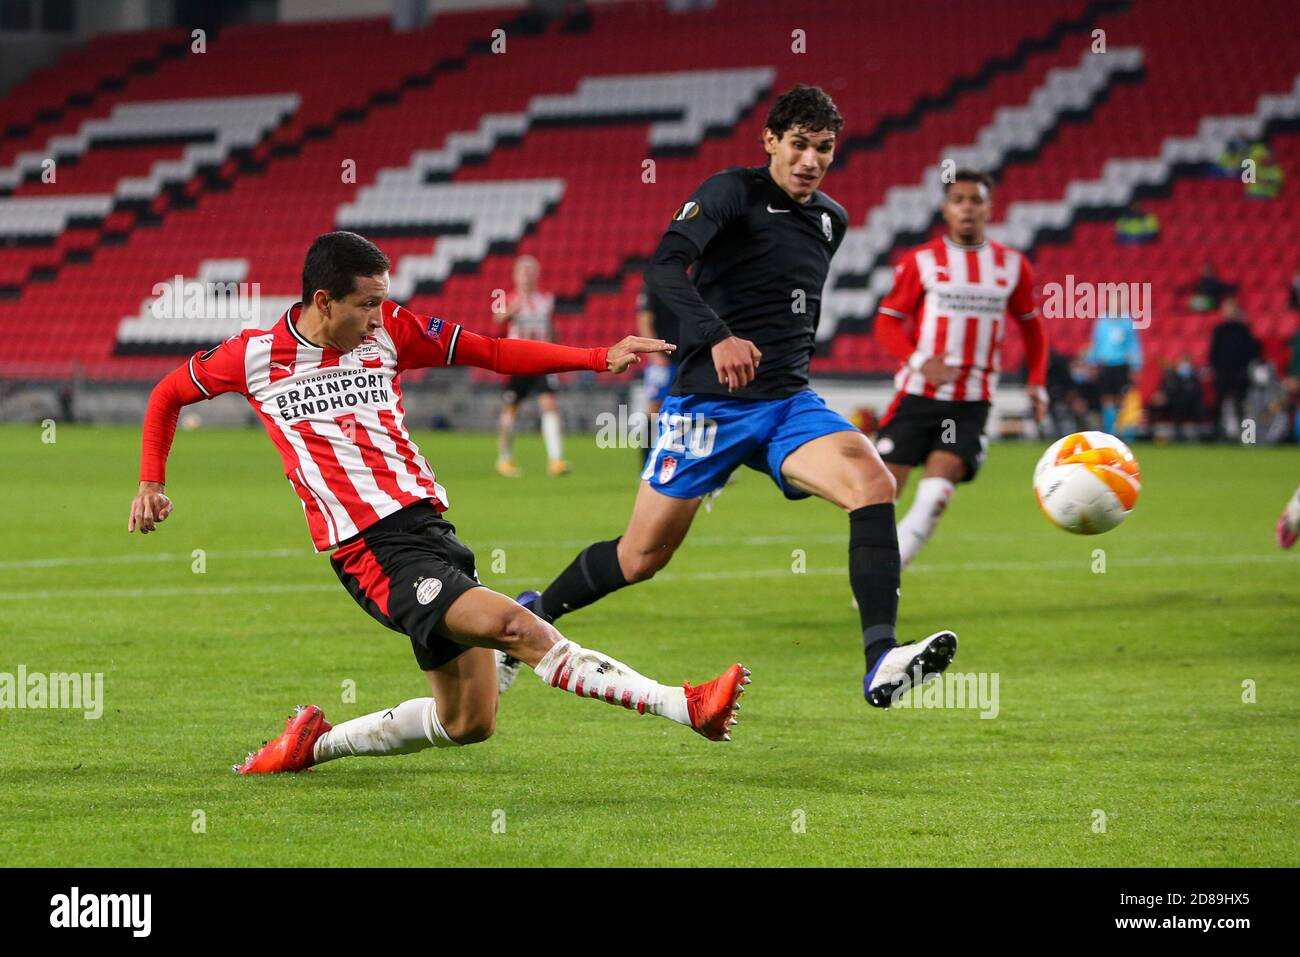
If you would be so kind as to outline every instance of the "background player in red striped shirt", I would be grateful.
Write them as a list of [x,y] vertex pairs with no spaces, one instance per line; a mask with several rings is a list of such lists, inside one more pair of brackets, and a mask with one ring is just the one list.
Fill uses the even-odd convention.
[[336,232],[318,237],[307,254],[303,272],[303,298],[269,330],[247,330],[190,359],[154,388],[145,417],[140,488],[131,506],[128,531],[152,532],[173,510],[164,488],[166,462],[181,406],[230,391],[245,395],[281,454],[289,482],[299,495],[317,551],[330,550],[333,570],[356,601],[382,624],[409,636],[417,661],[428,677],[433,694],[331,727],[315,705],[297,710],[281,735],[234,770],[243,773],[298,771],[320,762],[351,755],[386,755],[481,742],[493,733],[498,700],[495,650],[504,651],[527,664],[552,687],[676,720],[714,741],[726,739],[748,672],[739,664],[700,687],[666,687],[591,649],[581,647],[514,601],[478,584],[473,555],[442,516],[450,499],[405,429],[399,377],[404,369],[463,364],[517,376],[581,370],[622,372],[638,361],[638,354],[672,350],[664,341],[631,336],[607,349],[582,349],[542,342],[482,337],[438,318],[417,316],[387,299],[389,260],[376,246],[354,233]]
[[[513,447],[515,424],[520,404],[531,395],[537,394],[541,428],[548,461],[548,473],[554,477],[569,474],[570,468],[563,456],[563,428],[555,391],[556,383],[552,376],[516,376],[509,380],[503,393],[503,403],[498,425],[498,455],[496,466],[498,473],[506,477],[518,477],[523,473],[514,462]],[[553,319],[555,296],[538,288],[540,265],[535,257],[526,255],[518,258],[513,267],[514,291],[506,298],[505,309],[494,313],[494,319],[502,327],[502,334],[515,338],[551,342],[556,341]]]
[[[1010,315],[1024,337],[1028,369],[1027,388],[1035,419],[1042,420],[1048,404],[1045,389],[1047,354],[1045,328],[1033,300],[1033,277],[1029,260],[1019,252],[984,238],[991,205],[992,178],[981,172],[959,169],[945,189],[942,211],[948,230],[945,236],[908,251],[896,266],[893,289],[880,305],[874,324],[877,339],[903,363],[894,380],[897,392],[879,427],[876,446],[901,495],[912,467],[925,466],[913,504],[898,526],[901,563],[905,568],[933,532],[957,484],[973,480],[986,454],[985,424],[999,376],[1003,333]],[[915,320],[913,332],[903,328],[907,320]]]

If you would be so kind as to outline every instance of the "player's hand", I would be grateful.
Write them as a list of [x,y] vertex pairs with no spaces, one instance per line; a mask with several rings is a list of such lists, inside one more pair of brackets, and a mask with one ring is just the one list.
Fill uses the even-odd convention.
[[1043,386],[1031,385],[1026,387],[1026,391],[1030,399],[1032,412],[1035,421],[1040,423],[1044,421],[1048,410],[1048,396],[1046,390]]
[[958,378],[960,371],[957,367],[951,366],[946,363],[943,357],[935,356],[925,360],[920,370],[929,385],[937,387],[952,383]]
[[143,535],[155,530],[158,524],[165,520],[173,509],[173,503],[163,491],[164,487],[161,483],[141,482],[138,492],[131,505],[128,527],[128,533],[138,529]]
[[753,381],[762,355],[760,351],[751,341],[732,336],[722,340],[712,347],[711,351],[719,383],[724,385],[732,392],[742,389]]
[[664,340],[637,336],[628,336],[607,350],[607,371],[614,373],[620,373],[639,362],[639,354],[666,354],[676,350],[676,346]]

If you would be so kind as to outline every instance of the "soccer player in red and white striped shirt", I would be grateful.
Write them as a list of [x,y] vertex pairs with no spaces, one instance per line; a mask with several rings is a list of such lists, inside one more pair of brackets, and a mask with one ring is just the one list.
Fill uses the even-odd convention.
[[399,376],[406,369],[461,364],[519,376],[581,370],[623,372],[645,354],[673,349],[662,341],[631,336],[608,348],[582,349],[547,343],[479,336],[436,317],[417,316],[387,299],[389,260],[376,246],[354,233],[336,232],[319,236],[306,255],[302,299],[269,330],[247,330],[196,356],[165,378],[151,394],[144,425],[141,484],[131,507],[128,531],[151,532],[173,511],[164,490],[165,466],[181,406],[228,392],[244,394],[279,450],[290,485],[299,496],[316,550],[334,550],[330,561],[341,582],[365,610],[384,625],[407,635],[433,694],[330,727],[317,706],[298,709],[282,734],[235,769],[242,774],[295,771],[348,755],[385,755],[480,742],[493,734],[498,698],[495,650],[527,663],[551,687],[676,720],[712,740],[726,740],[748,673],[739,663],[699,688],[663,686],[614,659],[578,645],[516,602],[477,583],[473,553],[456,539],[454,527],[442,517],[450,499],[406,430]]
[[[973,480],[986,454],[985,424],[999,376],[1002,340],[1009,315],[1024,337],[1028,368],[1027,388],[1036,420],[1046,413],[1047,344],[1043,322],[1033,300],[1033,274],[1028,259],[1020,253],[984,237],[991,206],[992,181],[986,173],[959,169],[945,189],[943,216],[949,230],[945,236],[909,251],[896,265],[893,289],[879,306],[874,326],[877,339],[903,363],[895,378],[896,395],[881,421],[876,447],[901,492],[913,467],[925,466],[915,500],[898,527],[901,563],[905,568],[933,532],[957,484]],[[905,330],[903,323],[914,319],[914,331]]]

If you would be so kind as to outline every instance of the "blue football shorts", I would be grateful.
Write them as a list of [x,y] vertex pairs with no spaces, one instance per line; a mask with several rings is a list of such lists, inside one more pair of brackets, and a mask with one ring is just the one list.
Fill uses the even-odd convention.
[[811,440],[842,431],[858,431],[852,423],[828,407],[823,399],[809,388],[787,398],[775,400],[751,400],[702,394],[666,397],[658,418],[658,439],[641,475],[656,491],[674,498],[693,499],[723,487],[736,467],[743,465],[768,474],[788,499],[807,498],[808,494],[785,484],[780,470],[786,456]]

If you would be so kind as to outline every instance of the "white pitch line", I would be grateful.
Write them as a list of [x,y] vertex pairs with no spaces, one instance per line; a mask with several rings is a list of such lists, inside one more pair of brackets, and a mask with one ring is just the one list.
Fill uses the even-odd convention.
[[[0,570],[72,567],[117,564],[191,562],[195,557],[189,552],[146,553],[142,552],[107,556],[61,556],[31,559],[0,561]],[[813,536],[796,536],[700,537],[691,539],[691,544],[698,546],[750,546],[772,544],[822,544],[847,543],[847,534]],[[205,559],[243,559],[297,557],[315,557],[316,553],[309,549],[282,549],[220,551],[206,552]],[[495,548],[581,548],[591,544],[591,539],[557,540],[509,540],[493,542],[478,547],[477,551],[489,551]]]
[[[0,601],[30,601],[79,598],[137,598],[237,594],[276,594],[300,592],[325,592],[338,590],[340,586],[332,583],[302,583],[277,585],[244,585],[108,589],[83,589],[0,592]],[[1164,567],[1233,564],[1263,564],[1300,563],[1300,554],[1239,554],[1233,555],[1146,556],[1110,560],[1110,565],[1117,570],[1129,567]],[[1089,569],[1092,561],[1089,556],[1075,560],[980,562],[937,564],[922,564],[911,566],[910,573],[990,572]],[[708,572],[669,572],[655,576],[656,581],[681,582],[760,579],[794,577],[798,574],[811,576],[844,576],[845,567],[812,568],[799,574],[783,568],[739,569]],[[537,578],[507,577],[484,582],[490,586],[537,585]]]
[[[190,552],[173,552],[153,553],[142,552],[105,556],[60,556],[30,559],[0,561],[0,570],[8,570],[148,563],[190,563],[194,557]],[[692,547],[745,547],[769,545],[807,545],[847,544],[847,533],[814,535],[717,536],[697,535],[686,540]],[[582,548],[592,543],[590,539],[557,540],[537,539],[481,541],[472,545],[478,553],[487,553],[496,548],[550,548],[559,549]],[[280,548],[276,549],[217,551],[207,552],[205,557],[210,560],[277,558],[293,557],[314,558],[318,554],[308,548]],[[974,535],[959,532],[948,535],[955,540],[996,542],[1016,538],[1015,534]],[[1028,563],[1009,567],[1041,567],[1042,563]],[[1207,536],[1192,535],[1198,540]],[[955,565],[943,567],[959,568],[964,567]]]
[[342,588],[338,583],[303,583],[286,585],[249,585],[131,588],[113,589],[78,589],[19,592],[0,592],[0,601],[38,600],[80,598],[116,598],[123,599],[180,596],[239,594],[275,594],[297,592],[315,592],[338,591]]
[[[192,553],[168,552],[164,553],[132,553],[109,556],[70,556],[20,560],[0,561],[0,570],[11,569],[67,567],[93,565],[178,562],[190,563],[195,557]],[[258,550],[219,552],[205,552],[205,558],[245,558],[284,557],[314,554],[310,551],[299,549],[268,549]]]

